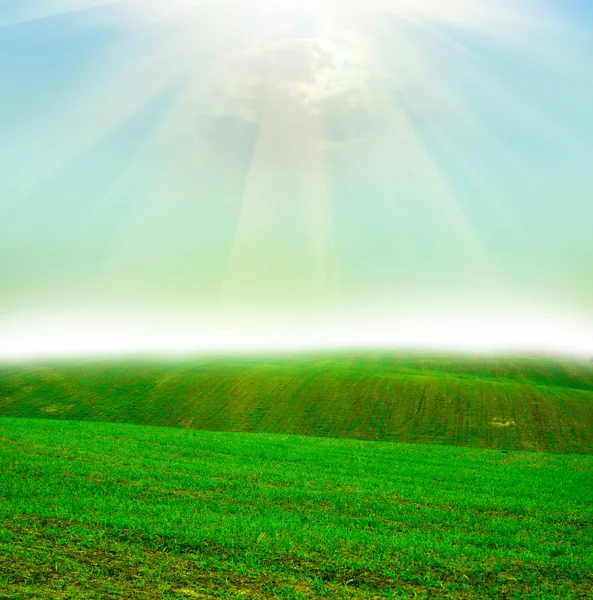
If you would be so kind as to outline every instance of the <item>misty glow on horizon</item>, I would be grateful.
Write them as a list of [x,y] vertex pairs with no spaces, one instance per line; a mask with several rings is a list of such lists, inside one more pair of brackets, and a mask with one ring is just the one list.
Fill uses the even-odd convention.
[[130,352],[203,352],[368,347],[550,352],[593,355],[593,22],[593,4],[588,0],[276,0],[4,0],[0,5],[0,358]]

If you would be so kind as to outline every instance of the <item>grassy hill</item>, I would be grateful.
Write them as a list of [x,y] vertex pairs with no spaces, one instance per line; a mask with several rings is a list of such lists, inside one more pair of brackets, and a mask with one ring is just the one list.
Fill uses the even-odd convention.
[[[151,598],[339,599],[423,598],[487,599],[491,598],[584,599],[593,596],[593,457],[305,437],[213,432],[112,423],[0,418],[0,598],[22,599]],[[102,406],[127,371],[117,372],[100,387],[107,367],[97,365],[91,378],[88,367],[17,371],[36,391],[52,380],[79,395],[85,390],[102,390],[87,406]],[[130,386],[145,382],[143,398],[158,397],[156,382],[167,383],[166,374],[197,385],[187,371],[144,366],[131,373],[121,388],[122,399]],[[226,381],[261,382],[261,367],[236,366]],[[268,366],[275,373],[297,367],[293,364]],[[223,371],[207,367],[218,382]],[[377,366],[379,382],[386,378]],[[8,380],[17,382],[14,370]]]
[[137,361],[129,359],[4,365],[0,370],[0,416],[106,421],[171,426],[217,431],[257,432],[401,442],[425,443],[561,453],[593,453],[593,363],[550,358],[464,356],[369,352],[363,355],[222,358],[215,360],[193,359]]

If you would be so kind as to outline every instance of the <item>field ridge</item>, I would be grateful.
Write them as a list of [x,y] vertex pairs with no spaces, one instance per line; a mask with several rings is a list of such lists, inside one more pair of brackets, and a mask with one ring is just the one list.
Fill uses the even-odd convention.
[[219,358],[215,359],[143,360],[123,359],[4,365],[0,370],[0,416],[106,421],[170,426],[217,431],[238,431],[482,447],[496,449],[589,454],[593,453],[593,363],[546,357],[493,357],[433,356],[399,353],[364,353],[360,355]]

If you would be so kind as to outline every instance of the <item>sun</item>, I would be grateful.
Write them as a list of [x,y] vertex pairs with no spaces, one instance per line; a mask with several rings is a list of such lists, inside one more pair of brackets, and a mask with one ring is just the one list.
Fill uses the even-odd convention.
[[[591,284],[578,282],[588,265],[583,247],[582,268],[566,254],[553,256],[554,244],[541,245],[540,263],[551,265],[537,282],[542,267],[529,264],[544,233],[525,226],[529,197],[553,206],[564,173],[589,172],[562,160],[560,147],[583,163],[587,155],[576,150],[582,132],[566,128],[567,116],[552,110],[555,100],[540,97],[555,81],[565,83],[575,107],[589,96],[584,82],[563,71],[562,78],[545,62],[553,51],[570,57],[570,28],[562,35],[541,23],[551,21],[542,0],[205,0],[12,0],[0,9],[0,37],[22,68],[6,72],[10,112],[0,145],[5,161],[1,189],[9,191],[9,210],[0,215],[8,235],[0,235],[0,246],[16,259],[3,262],[0,280],[13,294],[0,317],[0,354],[36,348],[40,352],[194,348],[338,344],[513,345],[526,344],[589,349]],[[584,216],[590,201],[576,186],[563,201]],[[519,81],[535,65],[550,81]],[[536,286],[542,316],[534,319],[531,285]],[[541,169],[545,156],[554,154],[561,168]],[[561,322],[562,311],[575,315],[575,324]],[[588,219],[573,217],[574,226],[584,228]]]

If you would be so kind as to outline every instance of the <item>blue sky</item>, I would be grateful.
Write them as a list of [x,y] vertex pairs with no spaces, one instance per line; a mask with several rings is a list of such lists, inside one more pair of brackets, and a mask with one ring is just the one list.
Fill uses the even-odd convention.
[[0,6],[0,330],[2,355],[150,350],[375,345],[593,353],[593,71],[593,7],[585,0],[523,2],[474,0],[306,2],[259,0],[173,0],[166,4],[150,0],[8,0]]

